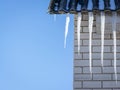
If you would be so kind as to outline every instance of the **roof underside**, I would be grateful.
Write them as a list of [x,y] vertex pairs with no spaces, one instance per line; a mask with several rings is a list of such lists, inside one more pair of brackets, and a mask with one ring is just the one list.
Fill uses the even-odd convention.
[[63,14],[68,13],[75,14],[79,12],[91,12],[89,11],[93,12],[97,12],[104,11],[108,12],[115,11],[120,11],[120,0],[50,0],[49,9],[48,7],[48,12],[51,14]]

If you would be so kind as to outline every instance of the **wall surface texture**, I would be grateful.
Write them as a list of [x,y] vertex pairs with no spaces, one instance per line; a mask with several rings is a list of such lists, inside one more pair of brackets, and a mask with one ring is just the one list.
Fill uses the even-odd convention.
[[88,21],[88,16],[86,15],[82,16],[81,34],[81,41],[80,54],[76,53],[78,52],[77,49],[78,48],[77,41],[77,15],[75,15],[75,20],[74,27],[75,25],[74,36],[74,84],[73,86],[74,90],[120,90],[120,34],[117,34],[117,69],[118,81],[117,85],[115,81],[114,68],[113,51],[113,39],[112,34],[109,34],[105,35],[105,40],[104,57],[104,67],[102,70],[101,63],[101,35],[96,33],[96,29],[95,20],[94,21],[93,30],[92,39],[93,37],[92,44],[92,68],[93,72],[92,77],[91,79],[89,68],[89,38]]

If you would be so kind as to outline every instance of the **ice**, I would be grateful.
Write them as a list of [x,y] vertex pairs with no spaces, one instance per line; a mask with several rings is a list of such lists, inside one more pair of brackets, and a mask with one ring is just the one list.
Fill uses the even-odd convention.
[[91,12],[89,12],[89,62],[90,66],[89,64],[90,70],[91,75],[92,73],[92,33],[93,25],[93,21],[94,17],[93,19],[93,13]]
[[117,50],[116,47],[116,23],[117,13],[115,12],[113,12],[113,15],[112,22],[113,20],[112,25],[113,35],[113,39],[114,51],[114,69],[116,82],[117,84],[117,70],[116,65],[117,61],[116,63],[117,60],[116,55]]
[[68,33],[68,30],[70,21],[69,12],[66,17],[66,21],[65,28],[65,35],[64,44],[64,48],[66,48],[66,41]]
[[104,55],[104,38],[105,26],[105,13],[103,12],[101,12],[101,64],[103,69],[103,65]]
[[81,25],[81,17],[82,19],[81,13],[78,13],[78,17],[77,20],[78,18],[77,27],[77,33],[78,45],[78,53],[80,53],[80,37]]

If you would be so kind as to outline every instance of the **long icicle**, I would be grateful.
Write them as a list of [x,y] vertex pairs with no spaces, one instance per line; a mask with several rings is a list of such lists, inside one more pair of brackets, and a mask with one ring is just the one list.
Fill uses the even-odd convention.
[[66,48],[66,41],[68,33],[68,30],[70,21],[69,12],[66,17],[66,21],[65,28],[65,35],[64,44],[64,48]]
[[80,37],[81,25],[81,17],[82,19],[81,13],[78,13],[78,16],[77,21],[78,19],[77,26],[77,33],[78,45],[78,55],[80,52]]
[[89,65],[90,63],[89,67],[90,65],[90,71],[92,77],[92,31],[93,27],[92,29],[93,25],[93,13],[91,12],[89,12]]
[[116,46],[116,23],[117,13],[115,12],[113,12],[113,18],[112,22],[113,20],[112,26],[113,34],[113,38],[114,50],[114,66],[115,78],[117,84],[117,67],[116,66],[117,62],[115,61],[117,61],[116,52],[117,51]]
[[105,26],[105,13],[103,12],[101,12],[101,61],[102,69],[104,65],[103,66],[104,53],[104,38]]

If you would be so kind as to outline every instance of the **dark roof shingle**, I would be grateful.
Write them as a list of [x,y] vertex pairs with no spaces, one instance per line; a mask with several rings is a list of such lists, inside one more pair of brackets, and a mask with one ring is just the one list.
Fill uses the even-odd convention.
[[[120,0],[50,0],[49,9],[48,7],[48,12],[51,14],[60,14],[69,13],[74,14],[80,12],[84,12],[93,11],[97,12],[98,11],[120,11]],[[102,10],[100,7],[100,3],[103,2],[102,6],[103,8]],[[110,7],[115,6],[114,9]],[[92,9],[89,9],[89,7],[92,7]],[[88,4],[91,3],[92,3],[92,5]],[[112,3],[110,2],[113,1]]]

